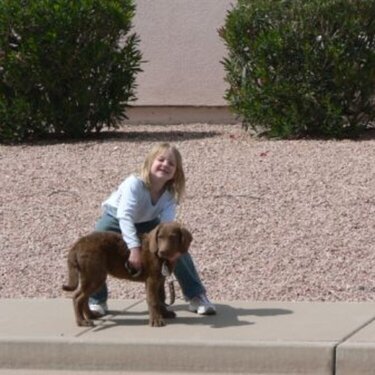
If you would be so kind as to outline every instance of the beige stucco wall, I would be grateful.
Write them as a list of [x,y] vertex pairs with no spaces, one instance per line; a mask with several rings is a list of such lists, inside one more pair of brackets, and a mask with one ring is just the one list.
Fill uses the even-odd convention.
[[224,69],[220,62],[226,53],[225,47],[217,32],[218,28],[223,25],[226,13],[232,2],[228,0],[137,0],[137,10],[134,22],[136,31],[141,39],[141,48],[144,60],[148,60],[142,67],[144,71],[138,75],[137,106],[206,106],[211,107],[227,105],[223,97],[226,87],[224,80]]

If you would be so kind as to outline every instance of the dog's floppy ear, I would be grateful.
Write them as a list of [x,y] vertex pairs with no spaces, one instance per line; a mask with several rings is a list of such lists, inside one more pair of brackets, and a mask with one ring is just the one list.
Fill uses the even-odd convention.
[[149,251],[152,253],[156,254],[158,251],[158,243],[157,239],[159,230],[159,224],[157,227],[152,230],[149,234]]
[[192,240],[192,236],[191,234],[186,228],[182,227],[180,228],[181,234],[181,252],[187,252],[189,248],[190,244]]

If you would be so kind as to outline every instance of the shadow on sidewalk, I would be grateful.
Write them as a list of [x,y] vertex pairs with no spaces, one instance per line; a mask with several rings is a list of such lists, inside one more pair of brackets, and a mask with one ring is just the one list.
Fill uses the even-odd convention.
[[[187,316],[181,316],[180,312],[189,310],[187,305],[179,305],[172,308],[177,314],[176,319],[167,320],[167,325],[180,325],[193,326],[200,325],[209,326],[212,328],[222,328],[251,325],[255,324],[252,320],[253,316],[262,317],[269,317],[281,315],[292,314],[293,310],[273,308],[254,309],[240,308],[233,307],[227,304],[216,304],[217,311],[217,315],[202,316],[192,313]],[[102,320],[106,324],[101,325],[100,323],[95,327],[94,331],[99,331],[121,325],[128,326],[148,326],[148,311],[119,311],[111,310],[109,315]],[[138,318],[144,315],[144,319]]]
[[[209,325],[213,328],[222,328],[240,326],[256,324],[252,320],[252,316],[265,317],[289,314],[293,313],[293,311],[285,309],[270,308],[258,309],[237,308],[227,304],[215,304],[217,311],[217,315],[207,316],[198,316],[194,314],[190,317],[177,317],[175,323],[178,324],[195,325],[199,324],[204,325]],[[187,306],[181,305],[173,309],[178,315],[178,311],[187,310]]]

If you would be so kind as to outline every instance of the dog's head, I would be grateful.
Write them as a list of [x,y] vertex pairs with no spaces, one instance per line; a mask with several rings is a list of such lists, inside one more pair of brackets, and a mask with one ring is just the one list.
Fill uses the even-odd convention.
[[176,222],[170,222],[168,223],[160,223],[149,235],[149,245],[150,251],[162,259],[168,260],[174,263],[179,256],[187,252],[193,237],[190,232],[180,224]]

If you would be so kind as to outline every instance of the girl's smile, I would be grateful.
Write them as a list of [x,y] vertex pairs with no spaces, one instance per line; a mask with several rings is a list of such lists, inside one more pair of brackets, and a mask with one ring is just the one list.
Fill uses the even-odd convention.
[[176,159],[174,155],[170,150],[166,150],[166,151],[156,157],[151,166],[150,172],[152,177],[157,180],[162,181],[165,183],[173,178],[176,171]]

